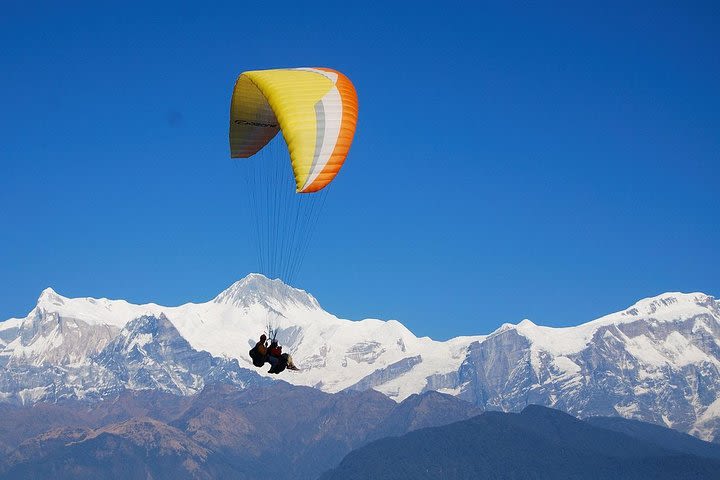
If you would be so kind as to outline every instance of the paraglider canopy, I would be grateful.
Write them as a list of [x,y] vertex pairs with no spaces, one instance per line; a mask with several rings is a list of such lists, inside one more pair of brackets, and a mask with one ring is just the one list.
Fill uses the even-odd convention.
[[297,193],[310,193],[320,191],[334,179],[344,162],[350,148],[356,127],[358,108],[357,97],[353,84],[340,72],[326,68],[290,68],[244,72],[238,78],[234,88],[231,104],[229,140],[232,158],[247,158],[257,153],[281,131],[288,147]]
[[338,71],[326,68],[287,68],[282,69],[247,71],[238,76],[231,99],[229,134],[231,158],[255,158],[239,163],[246,183],[244,190],[247,197],[250,215],[247,230],[257,243],[259,271],[272,278],[281,278],[291,283],[300,270],[317,222],[323,209],[329,188],[347,157],[353,138],[357,121],[358,105],[356,92],[350,80]]

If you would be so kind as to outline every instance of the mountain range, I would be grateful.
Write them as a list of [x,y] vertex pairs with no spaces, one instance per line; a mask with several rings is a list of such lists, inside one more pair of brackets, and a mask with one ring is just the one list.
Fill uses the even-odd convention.
[[456,398],[434,392],[410,396],[400,404],[373,390],[362,392],[350,390],[335,394],[328,394],[314,388],[293,386],[283,381],[240,388],[236,385],[213,384],[198,394],[185,396],[151,390],[127,390],[110,399],[92,403],[71,399],[50,403],[40,402],[31,406],[4,404],[0,412],[0,478],[54,478],[58,479],[139,478],[167,479],[200,478],[225,478],[248,479],[265,478],[310,480],[338,464],[348,452],[373,440],[469,418],[481,412],[479,408]]
[[32,405],[0,404],[0,479],[40,478],[73,479],[151,478],[161,480],[230,478],[245,479],[264,478],[306,480],[321,478],[365,479],[446,478],[507,478],[524,479],[565,478],[602,479],[611,478],[714,479],[720,465],[720,446],[661,426],[615,417],[589,417],[584,422],[559,411],[533,405],[518,413],[486,412],[458,398],[435,392],[413,395],[398,403],[373,390],[328,394],[314,388],[293,386],[283,381],[241,388],[236,385],[214,384],[195,395],[179,395],[151,390],[128,390],[99,403],[68,399],[53,403],[40,402]]
[[[645,299],[624,310],[574,327],[556,328],[534,325],[530,320],[504,325],[488,335],[466,336],[443,341],[417,337],[396,320],[344,320],[325,311],[311,294],[253,273],[206,302],[167,307],[154,304],[134,305],[122,300],[63,297],[49,288],[42,292],[34,309],[25,317],[0,321],[0,400],[15,405],[76,401],[93,403],[130,392],[148,391],[189,397],[219,385],[241,390],[286,382],[330,393],[374,390],[397,402],[431,391],[452,395],[480,409],[519,412],[531,403],[556,408],[581,418],[597,416],[620,416],[662,425],[712,441],[720,441],[720,302],[702,293],[669,293]],[[277,377],[252,367],[248,351],[268,325],[278,330],[278,338],[302,370]]]

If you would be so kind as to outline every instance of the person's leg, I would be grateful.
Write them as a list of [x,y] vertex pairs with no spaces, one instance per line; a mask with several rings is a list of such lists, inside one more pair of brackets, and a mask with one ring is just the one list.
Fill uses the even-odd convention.
[[275,357],[268,355],[266,359],[268,363],[270,363],[271,366],[270,371],[273,371],[275,368],[278,362],[278,359]]
[[287,354],[287,368],[291,369],[292,370],[297,370],[297,368],[293,362],[293,360],[290,354]]

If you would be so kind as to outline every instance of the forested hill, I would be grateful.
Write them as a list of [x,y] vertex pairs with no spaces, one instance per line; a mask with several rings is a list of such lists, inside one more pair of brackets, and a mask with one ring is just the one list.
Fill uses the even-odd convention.
[[[626,428],[616,424],[614,430],[600,427],[558,411],[538,406],[529,406],[519,414],[488,412],[473,418],[444,426],[418,430],[399,437],[381,439],[348,454],[338,467],[321,476],[321,480],[342,479],[346,480],[455,479],[581,479],[585,480],[650,479],[660,480],[717,479],[720,471],[720,447],[689,436],[657,435],[654,429],[635,428],[635,437],[616,431]],[[703,452],[706,456],[687,454],[688,450]]]

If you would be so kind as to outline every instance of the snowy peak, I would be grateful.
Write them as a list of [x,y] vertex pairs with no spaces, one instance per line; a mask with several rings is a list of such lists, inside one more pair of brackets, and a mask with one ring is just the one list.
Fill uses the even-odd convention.
[[191,395],[199,392],[208,384],[216,382],[233,384],[243,386],[249,381],[255,381],[258,377],[255,373],[242,370],[236,361],[213,357],[209,352],[194,350],[164,314],[142,316],[129,322],[103,351],[92,359],[109,372],[127,388],[134,390],[160,390],[179,395]]
[[234,283],[212,300],[215,303],[226,304],[241,308],[247,308],[258,304],[274,310],[283,310],[287,308],[299,307],[310,310],[319,310],[321,307],[315,298],[303,290],[297,289],[287,285],[279,279],[270,279],[261,274],[251,274]]
[[489,336],[496,336],[511,331],[516,332],[528,339],[537,348],[558,354],[576,353],[588,344],[598,330],[613,326],[620,326],[640,322],[650,324],[675,323],[701,316],[712,319],[720,325],[720,303],[711,296],[701,293],[682,293],[672,292],[641,300],[623,311],[617,312],[580,325],[568,327],[550,327],[538,325],[527,319],[515,324],[505,323]]
[[138,350],[145,354],[145,347],[150,346],[153,348],[165,348],[174,343],[174,347],[178,349],[185,349],[190,350],[190,346],[164,314],[158,316],[144,315],[127,323],[120,333],[109,347],[117,351],[122,351],[128,354],[134,350]]
[[[693,317],[700,314],[708,314],[720,316],[720,303],[712,296],[700,292],[691,293],[670,292],[643,299],[639,301],[622,311],[604,316],[595,320],[569,328],[582,328],[586,326],[602,324],[612,324],[633,322],[640,319],[651,319],[661,321],[674,321]],[[539,327],[526,318],[517,325],[509,324],[504,324],[498,331],[516,327]]]
[[687,293],[672,292],[641,300],[621,313],[622,316],[631,317],[651,317],[659,320],[672,319],[676,319],[680,316],[685,317],[692,316],[710,311],[718,312],[718,305],[714,298],[702,293]]
[[57,307],[62,307],[67,299],[61,296],[51,288],[49,287],[42,291],[37,301],[37,307],[46,309],[47,310],[51,310]]
[[40,293],[35,309],[25,318],[32,318],[38,315],[47,317],[51,314],[67,319],[76,319],[91,325],[110,325],[121,328],[130,320],[139,316],[150,314],[159,314],[163,308],[155,304],[135,305],[123,300],[113,300],[105,298],[95,298],[89,297],[69,298],[61,295],[51,288],[47,288]]

